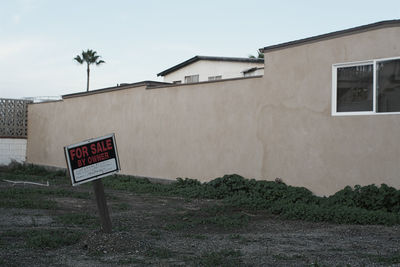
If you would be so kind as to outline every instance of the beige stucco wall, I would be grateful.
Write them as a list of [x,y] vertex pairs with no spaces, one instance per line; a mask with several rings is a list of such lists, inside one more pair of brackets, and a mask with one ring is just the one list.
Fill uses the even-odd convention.
[[206,88],[202,85],[187,85],[158,89],[146,90],[142,87],[68,99],[59,102],[29,105],[28,148],[28,161],[33,163],[65,167],[65,161],[62,147],[82,140],[115,132],[122,169],[123,173],[154,177],[174,178],[179,177],[191,177],[206,180],[227,173],[237,172],[250,177],[254,170],[261,170],[260,161],[262,150],[256,139],[255,111],[251,111],[253,102],[246,96],[260,86],[261,78],[252,78],[244,80],[208,83]]
[[[199,75],[199,81],[208,81],[208,77],[221,75],[223,79],[228,79],[233,78],[244,77],[242,72],[251,68],[256,67],[263,67],[263,63],[238,62],[220,61],[199,60],[195,62],[175,71],[168,74],[164,76],[164,82],[168,82],[181,81],[183,84],[185,81],[185,76],[195,75]],[[263,75],[263,70],[259,70],[257,75]]]
[[269,177],[280,177],[291,184],[305,186],[318,193],[331,194],[347,185],[361,184],[384,183],[400,188],[400,145],[398,141],[400,132],[400,115],[341,116],[331,117],[332,71],[332,64],[339,63],[389,57],[400,56],[400,28],[387,28],[275,51],[266,54],[264,86],[268,91],[265,103],[259,105],[259,136],[264,146],[262,173]]
[[181,177],[195,178],[204,181],[229,173],[237,173],[250,178],[274,180],[277,176],[288,184],[307,187],[319,195],[329,195],[348,185],[360,184],[385,183],[400,188],[399,172],[400,168],[400,115],[331,116],[332,64],[343,62],[400,56],[400,28],[386,28],[274,51],[266,53],[265,75],[261,78],[256,78],[200,84],[184,85],[147,90],[142,87],[68,99],[58,102],[29,105],[29,115],[27,157],[29,162],[46,165],[65,167],[63,146],[89,138],[115,132],[123,173],[145,176],[170,178]]

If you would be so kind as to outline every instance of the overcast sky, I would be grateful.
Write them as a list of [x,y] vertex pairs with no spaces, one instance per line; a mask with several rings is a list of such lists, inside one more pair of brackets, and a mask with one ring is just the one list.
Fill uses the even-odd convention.
[[73,58],[83,50],[90,49],[96,50],[107,64],[92,67],[91,76],[91,89],[96,89],[114,86],[118,83],[129,83],[147,80],[162,80],[155,74],[196,55],[246,57],[262,47],[362,25],[384,20],[400,19],[400,4],[399,0],[361,1],[340,0],[330,1],[284,1],[236,1],[232,0],[160,1],[152,0],[140,1],[100,0],[92,1],[78,0],[0,0],[0,98],[17,98],[33,96],[55,96],[86,90],[86,76],[85,67],[74,62]]

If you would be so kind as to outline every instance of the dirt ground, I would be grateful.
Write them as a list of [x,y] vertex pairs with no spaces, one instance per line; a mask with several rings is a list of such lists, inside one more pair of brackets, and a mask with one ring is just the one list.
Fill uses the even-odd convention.
[[[190,200],[174,197],[162,197],[107,190],[109,208],[114,231],[110,234],[103,234],[99,229],[99,225],[88,227],[84,225],[64,225],[55,219],[62,214],[79,213],[97,216],[97,208],[93,199],[84,199],[48,195],[49,199],[57,203],[57,209],[34,209],[0,208],[0,266],[111,266],[115,265],[140,266],[300,266],[400,266],[400,227],[341,225],[283,220],[262,212],[246,213],[247,223],[243,224],[223,226],[224,222],[217,224],[207,221],[193,223],[197,212],[220,204],[215,200]],[[28,248],[18,233],[37,229],[66,229],[83,232],[82,238],[76,244],[55,248]],[[72,190],[91,191],[91,187],[79,187]],[[4,189],[12,186],[0,180],[0,186]]]

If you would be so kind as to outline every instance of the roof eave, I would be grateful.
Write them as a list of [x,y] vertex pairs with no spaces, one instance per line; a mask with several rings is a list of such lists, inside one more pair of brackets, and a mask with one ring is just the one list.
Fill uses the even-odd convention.
[[232,57],[225,57],[205,56],[200,56],[198,55],[196,56],[176,65],[172,67],[157,74],[157,76],[164,76],[168,74],[186,66],[195,62],[199,60],[219,61],[240,62],[261,63],[263,63],[265,59],[260,59],[256,58],[256,59]]
[[103,93],[132,88],[144,86],[143,87],[149,88],[155,86],[165,85],[169,85],[170,83],[154,81],[146,80],[144,81],[134,83],[126,84],[118,86],[103,88],[90,91],[87,91],[62,95],[62,99],[66,99],[76,97],[85,96]]
[[263,48],[260,48],[260,52],[264,53],[276,50],[292,47],[309,43],[316,42],[324,40],[331,39],[357,33],[389,27],[400,26],[400,20],[385,20],[387,21],[382,21],[370,24],[360,26],[343,30],[333,32],[302,39],[297,40],[283,43],[275,45],[267,46]]
[[157,74],[157,78],[159,76],[165,76],[165,75],[170,73],[185,66],[190,64],[198,60],[199,60],[199,56],[195,56],[191,58],[170,68],[161,72]]

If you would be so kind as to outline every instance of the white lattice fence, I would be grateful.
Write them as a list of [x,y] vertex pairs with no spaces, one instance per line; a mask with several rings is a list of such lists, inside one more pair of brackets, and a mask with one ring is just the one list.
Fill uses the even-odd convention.
[[33,102],[28,100],[8,99],[0,99],[0,138],[8,137],[17,138],[27,138],[27,121],[28,117],[27,110],[27,104]]

